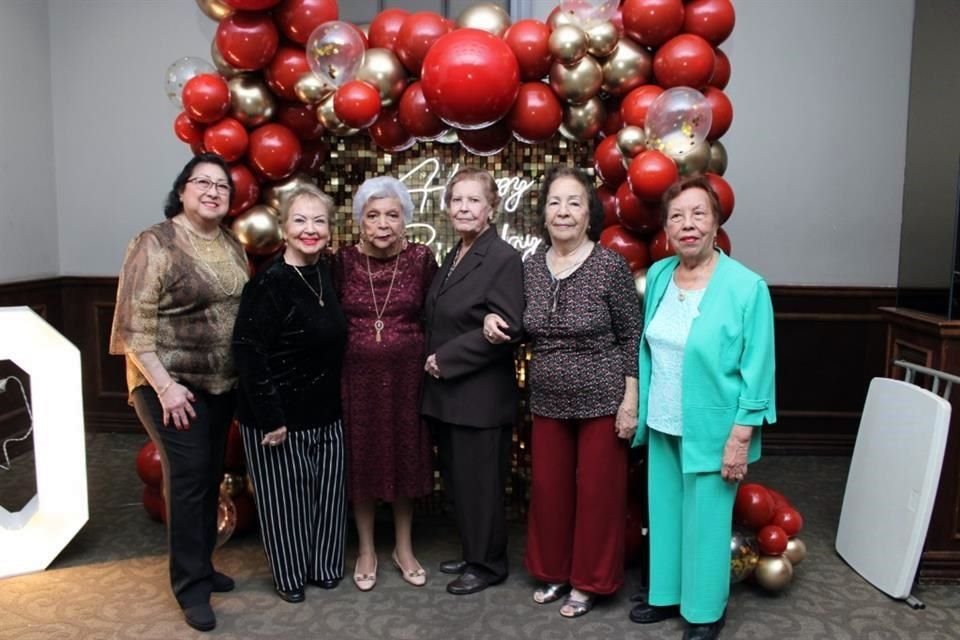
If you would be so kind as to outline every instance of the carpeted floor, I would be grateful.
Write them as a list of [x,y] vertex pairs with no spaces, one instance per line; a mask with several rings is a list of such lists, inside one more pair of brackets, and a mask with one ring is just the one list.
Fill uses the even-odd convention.
[[[389,516],[384,512],[380,527],[380,579],[374,591],[360,594],[348,579],[332,592],[309,588],[305,604],[289,605],[275,596],[258,539],[253,534],[232,538],[216,555],[217,567],[237,579],[237,590],[213,598],[219,626],[209,636],[225,638],[282,638],[427,640],[432,639],[595,639],[620,638],[680,639],[683,626],[676,620],[642,628],[628,621],[629,597],[638,582],[635,572],[628,572],[628,583],[618,596],[601,601],[589,615],[572,621],[559,617],[557,604],[538,606],[530,599],[534,584],[522,570],[523,522],[513,522],[511,533],[512,574],[506,583],[473,596],[455,597],[444,592],[447,577],[435,570],[439,561],[455,557],[458,547],[452,523],[441,517],[421,518],[415,529],[416,552],[429,573],[428,586],[419,589],[406,585],[390,564]],[[87,438],[91,520],[46,572],[0,580],[0,638],[17,640],[131,638],[138,640],[205,637],[185,625],[168,589],[164,527],[148,519],[140,503],[141,484],[134,468],[134,458],[145,437],[101,433]],[[723,639],[946,640],[960,639],[960,586],[919,586],[914,593],[928,606],[919,612],[882,594],[849,569],[834,552],[833,545],[848,462],[846,458],[767,457],[751,469],[752,478],[785,492],[805,517],[804,539],[809,553],[787,590],[774,595],[745,584],[734,585]],[[0,504],[14,511],[34,492],[32,458],[15,459],[13,471],[0,473]],[[347,574],[352,570],[355,545],[352,541],[347,554]]]

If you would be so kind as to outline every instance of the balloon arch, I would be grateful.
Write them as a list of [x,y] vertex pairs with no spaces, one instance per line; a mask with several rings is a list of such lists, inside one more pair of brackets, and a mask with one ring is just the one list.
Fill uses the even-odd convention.
[[[724,223],[733,211],[733,190],[723,178],[728,156],[719,139],[732,124],[732,105],[723,90],[730,78],[730,62],[719,46],[732,32],[736,16],[730,0],[561,0],[545,21],[527,19],[514,22],[498,4],[474,4],[453,20],[432,12],[382,11],[366,26],[340,21],[337,0],[195,0],[200,10],[219,24],[211,48],[212,64],[199,58],[180,58],[167,70],[167,95],[182,111],[174,121],[174,133],[197,153],[207,149],[227,159],[236,188],[230,207],[231,225],[252,257],[270,255],[281,247],[276,212],[284,198],[303,182],[319,183],[341,207],[333,229],[338,243],[355,241],[357,232],[349,214],[353,189],[368,177],[387,173],[402,178],[412,190],[418,210],[411,233],[442,257],[454,238],[438,203],[446,180],[462,163],[485,167],[497,178],[504,201],[498,231],[521,251],[531,252],[539,241],[532,222],[537,182],[548,166],[559,163],[593,168],[606,214],[601,243],[625,255],[642,289],[646,266],[671,252],[659,222],[658,198],[679,176],[703,172],[719,193]],[[722,228],[716,241],[729,252],[730,240]]]

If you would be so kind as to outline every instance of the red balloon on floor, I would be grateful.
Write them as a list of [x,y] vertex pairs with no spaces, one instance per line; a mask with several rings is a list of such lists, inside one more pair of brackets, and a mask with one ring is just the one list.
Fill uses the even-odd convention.
[[680,32],[683,25],[684,15],[684,7],[681,0],[625,0],[621,6],[623,27],[625,32],[632,38],[641,44],[655,48]]
[[799,534],[803,527],[803,519],[800,513],[794,508],[789,506],[779,508],[775,510],[772,518],[771,523],[783,529],[787,536],[793,537]]
[[713,47],[700,36],[685,33],[674,37],[660,47],[654,55],[653,70],[658,83],[665,88],[685,86],[697,89],[707,85],[714,73],[715,57]]
[[163,495],[160,489],[148,485],[144,485],[142,493],[142,503],[149,517],[155,521],[160,522],[164,522],[166,517],[166,509]]
[[757,483],[744,483],[739,486],[734,505],[734,521],[755,530],[759,529],[768,524],[773,514],[773,501],[766,489]]
[[162,464],[159,452],[152,440],[145,443],[138,453],[136,459],[136,469],[139,477],[147,486],[156,488],[158,492],[163,482]]
[[757,533],[756,538],[762,554],[775,556],[783,553],[787,546],[788,541],[788,537],[784,530],[780,527],[775,525],[768,525],[761,528]]

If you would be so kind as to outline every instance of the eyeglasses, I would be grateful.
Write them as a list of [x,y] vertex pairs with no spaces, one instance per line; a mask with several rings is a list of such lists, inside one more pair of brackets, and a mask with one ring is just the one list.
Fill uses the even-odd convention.
[[231,189],[229,184],[225,183],[215,182],[203,177],[195,177],[187,180],[186,182],[194,183],[202,192],[207,192],[211,187],[215,187],[217,192],[222,195],[226,195],[230,193]]

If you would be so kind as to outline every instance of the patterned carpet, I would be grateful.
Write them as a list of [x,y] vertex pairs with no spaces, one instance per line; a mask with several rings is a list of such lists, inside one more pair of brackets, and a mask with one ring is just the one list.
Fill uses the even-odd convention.
[[[232,539],[216,554],[217,567],[237,579],[237,590],[213,598],[219,627],[208,635],[186,627],[167,587],[164,527],[148,519],[140,504],[141,484],[133,466],[136,453],[145,437],[100,433],[87,438],[91,517],[88,524],[46,572],[0,580],[0,638],[20,640],[130,638],[137,640],[204,637],[428,640],[433,639],[680,639],[682,624],[674,620],[643,628],[628,621],[629,597],[637,583],[635,572],[628,573],[628,585],[617,596],[601,601],[590,614],[574,621],[560,618],[557,604],[537,606],[530,597],[534,585],[521,568],[523,525],[513,522],[511,550],[513,573],[506,583],[473,596],[455,598],[444,591],[447,578],[435,570],[439,561],[456,556],[457,544],[451,523],[440,517],[420,518],[414,534],[419,558],[430,574],[426,588],[408,587],[389,563],[389,535],[380,541],[380,579],[374,591],[363,595],[348,580],[331,592],[310,588],[304,604],[290,605],[275,597],[257,536],[250,534]],[[848,458],[768,457],[751,469],[752,478],[783,491],[805,515],[804,539],[810,555],[796,570],[793,583],[783,592],[772,595],[747,584],[734,585],[723,639],[940,640],[960,639],[960,588],[953,586],[921,586],[914,592],[928,607],[918,612],[885,596],[860,578],[834,553],[833,546]],[[0,502],[10,510],[33,494],[33,460],[23,456],[9,473],[0,471]],[[355,541],[347,553],[349,574],[354,557]],[[389,534],[388,518],[378,528]]]

